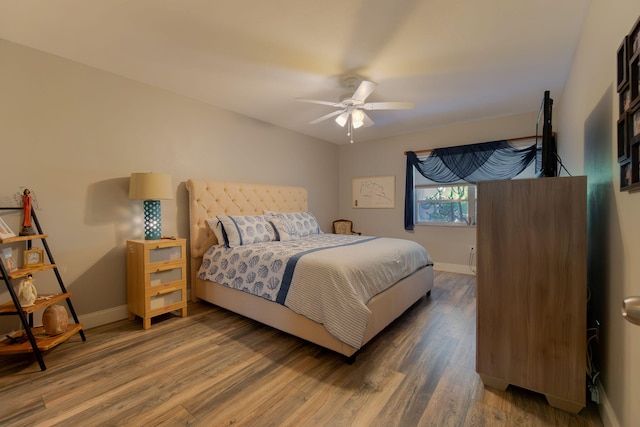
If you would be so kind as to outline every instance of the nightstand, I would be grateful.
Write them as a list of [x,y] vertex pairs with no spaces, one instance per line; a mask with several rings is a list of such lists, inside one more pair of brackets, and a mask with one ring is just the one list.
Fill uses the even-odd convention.
[[144,329],[149,329],[151,325],[151,317],[180,309],[182,318],[187,315],[186,274],[186,239],[178,238],[174,239],[148,240],[127,240],[127,295],[129,315],[129,320],[134,320],[136,316],[142,317]]

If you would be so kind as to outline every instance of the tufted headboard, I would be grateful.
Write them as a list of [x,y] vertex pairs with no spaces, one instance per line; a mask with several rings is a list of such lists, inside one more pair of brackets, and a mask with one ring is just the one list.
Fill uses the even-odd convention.
[[201,258],[208,248],[217,243],[216,238],[208,226],[206,220],[219,214],[232,215],[261,215],[266,210],[285,212],[299,212],[308,210],[306,189],[302,187],[257,184],[208,181],[189,179],[186,184],[189,195],[189,216],[191,281],[192,291],[195,284],[195,278],[201,263]]

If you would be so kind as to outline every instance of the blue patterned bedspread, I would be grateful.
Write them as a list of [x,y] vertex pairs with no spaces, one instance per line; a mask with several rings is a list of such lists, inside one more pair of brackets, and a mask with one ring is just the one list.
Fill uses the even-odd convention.
[[349,235],[319,234],[287,242],[272,241],[231,248],[223,246],[213,246],[205,254],[198,275],[199,279],[213,281],[225,286],[247,292],[288,307],[294,311],[324,325],[331,334],[356,349],[360,348],[371,313],[366,305],[371,298],[422,267],[433,264],[430,256],[421,245],[409,240]]
[[374,237],[327,234],[316,234],[301,239],[284,242],[274,241],[260,243],[234,248],[228,248],[224,245],[214,246],[208,250],[203,259],[198,278],[216,282],[235,289],[241,290],[284,305],[295,267],[299,259],[306,254],[325,249],[347,245],[352,245],[375,239]]

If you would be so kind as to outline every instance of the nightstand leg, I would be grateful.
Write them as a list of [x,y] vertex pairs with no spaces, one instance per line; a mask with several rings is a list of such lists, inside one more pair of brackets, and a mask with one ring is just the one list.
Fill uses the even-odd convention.
[[186,317],[187,315],[187,308],[185,307],[181,309],[181,317]]
[[143,320],[143,328],[145,329],[149,329],[151,326],[151,318],[149,317],[144,317]]

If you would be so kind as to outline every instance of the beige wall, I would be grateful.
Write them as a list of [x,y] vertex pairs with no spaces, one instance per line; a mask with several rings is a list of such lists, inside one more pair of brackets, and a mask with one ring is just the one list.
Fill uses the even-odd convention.
[[[164,235],[187,236],[187,194],[183,183],[190,177],[233,181],[305,186],[309,191],[310,207],[326,231],[338,213],[336,194],[338,186],[338,149],[336,145],[291,132],[158,89],[5,41],[0,40],[0,133],[2,165],[0,196],[3,205],[14,205],[13,196],[26,186],[32,190],[38,203],[37,214],[44,228],[67,287],[74,293],[73,303],[81,316],[103,313],[103,318],[122,317],[122,307],[126,302],[124,247],[126,239],[142,237],[141,228],[133,222],[141,216],[141,202],[127,200],[128,178],[131,172],[164,172],[172,175],[176,198],[162,202]],[[53,272],[36,275],[38,290],[53,290]],[[20,214],[5,219],[17,232]],[[17,329],[18,319],[11,317],[8,328]],[[0,300],[9,299],[4,291]]]
[[[436,269],[472,274],[469,264],[470,245],[475,245],[475,227],[416,226],[413,232],[404,231],[404,186],[406,163],[405,151],[426,149],[483,142],[534,135],[537,112],[533,113],[468,123],[454,126],[432,129],[417,133],[371,142],[356,142],[340,146],[340,189],[339,194],[340,217],[354,220],[354,228],[364,234],[412,239],[428,249],[436,264]],[[389,175],[395,176],[396,188],[394,209],[360,209],[351,207],[351,182],[354,177]],[[538,104],[531,107],[537,110]]]
[[640,420],[640,328],[622,319],[620,308],[623,297],[640,294],[640,228],[637,223],[640,210],[640,194],[618,191],[620,184],[616,145],[616,125],[619,115],[616,87],[616,52],[622,41],[640,15],[640,3],[636,0],[592,0],[590,10],[564,93],[556,115],[561,147],[566,163],[577,170],[584,168],[589,180],[589,286],[593,294],[589,305],[591,322],[597,318],[603,324],[600,344],[596,346],[596,364],[604,390],[605,398],[600,410],[605,425],[626,426],[638,425]]

